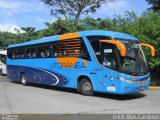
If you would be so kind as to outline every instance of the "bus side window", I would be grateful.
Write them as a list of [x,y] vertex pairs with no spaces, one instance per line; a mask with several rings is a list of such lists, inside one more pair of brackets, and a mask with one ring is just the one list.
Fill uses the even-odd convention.
[[24,53],[25,55],[24,50],[23,48],[22,48],[17,48],[16,57],[18,59],[24,58]]
[[41,58],[49,58],[50,56],[50,46],[49,45],[47,46],[42,46],[38,48],[38,57]]
[[57,57],[56,46],[56,42],[53,42],[52,47],[52,51],[53,57]]
[[32,48],[27,48],[27,58],[36,58],[36,48],[34,47],[35,48],[30,47]]
[[102,60],[101,51],[101,43],[98,41],[102,39],[101,37],[95,36],[90,36],[92,37],[87,37],[92,47],[95,54],[96,55],[99,62],[100,63],[102,64]]
[[91,60],[91,59],[86,46],[82,38],[81,37],[81,42],[80,53],[79,58],[86,59],[87,60]]
[[116,61],[115,57],[114,48],[113,46],[108,46],[110,45],[106,46],[105,47],[103,51],[104,55],[103,62],[103,66],[108,67],[112,69],[116,69]]
[[65,56],[66,52],[65,51],[65,45],[66,41],[55,41],[57,42],[53,42],[53,49],[52,47],[53,53],[53,57],[60,57]]
[[16,56],[16,51],[17,50],[13,49],[12,54],[12,55],[13,60]]
[[19,49],[16,49],[16,57],[14,58],[19,58],[20,54],[19,56]]
[[12,49],[9,48],[7,51],[7,54],[8,58],[12,59]]
[[53,42],[53,57],[78,57],[83,59],[90,60],[90,57],[85,44],[82,38],[73,38],[75,39],[70,39],[66,40]]

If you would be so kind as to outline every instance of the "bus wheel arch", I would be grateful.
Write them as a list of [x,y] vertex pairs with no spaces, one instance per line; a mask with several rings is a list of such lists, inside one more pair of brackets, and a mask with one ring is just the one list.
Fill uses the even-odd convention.
[[83,75],[78,77],[77,87],[78,93],[79,91],[82,95],[91,96],[93,95],[93,85],[91,79],[87,76]]
[[25,72],[21,72],[20,75],[20,81],[23,86],[27,86],[28,85],[27,76],[26,78],[26,73]]

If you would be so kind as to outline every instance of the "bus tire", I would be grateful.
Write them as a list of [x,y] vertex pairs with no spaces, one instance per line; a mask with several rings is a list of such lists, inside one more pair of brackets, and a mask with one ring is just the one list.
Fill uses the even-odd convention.
[[85,78],[82,78],[79,83],[79,90],[82,95],[88,96],[92,96],[93,94],[93,88],[91,83],[89,79]]
[[0,72],[0,76],[1,76],[5,75],[3,74],[3,70],[1,68]]
[[21,83],[23,86],[27,86],[28,84],[27,79],[25,73],[22,73],[20,77]]

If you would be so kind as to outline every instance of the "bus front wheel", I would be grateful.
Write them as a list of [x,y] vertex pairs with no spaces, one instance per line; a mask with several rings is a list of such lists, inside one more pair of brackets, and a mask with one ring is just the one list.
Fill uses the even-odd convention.
[[79,85],[79,90],[82,95],[91,96],[93,95],[93,88],[91,83],[90,80],[86,79],[88,78],[82,78],[84,79],[80,80]]
[[21,82],[22,85],[27,86],[28,84],[27,79],[25,73],[22,73],[20,78]]

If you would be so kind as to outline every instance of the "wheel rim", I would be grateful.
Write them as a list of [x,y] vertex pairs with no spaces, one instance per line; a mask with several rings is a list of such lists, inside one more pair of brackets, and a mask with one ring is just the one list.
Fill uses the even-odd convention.
[[90,92],[92,89],[92,87],[90,83],[86,82],[83,86],[83,90],[86,92]]
[[26,78],[27,77],[23,76],[22,76],[21,80],[22,78],[22,83],[25,84],[26,82]]

